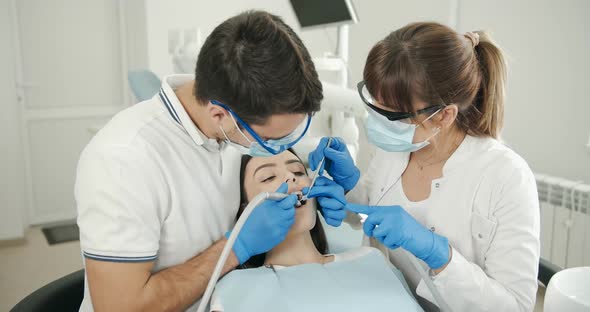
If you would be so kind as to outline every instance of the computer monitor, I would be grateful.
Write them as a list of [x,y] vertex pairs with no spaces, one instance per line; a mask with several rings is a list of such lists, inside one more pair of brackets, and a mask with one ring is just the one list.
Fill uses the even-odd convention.
[[358,18],[352,4],[351,0],[289,0],[295,12],[297,18],[300,24],[301,28],[305,29],[343,24],[358,23]]

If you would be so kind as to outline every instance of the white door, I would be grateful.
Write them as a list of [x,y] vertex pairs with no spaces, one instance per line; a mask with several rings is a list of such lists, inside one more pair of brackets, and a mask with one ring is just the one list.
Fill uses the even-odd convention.
[[116,0],[97,0],[89,1],[67,0],[12,0],[16,18],[17,58],[18,63],[17,86],[22,115],[22,128],[30,225],[76,218],[73,190],[77,161],[80,153],[92,136],[94,131],[129,103],[127,90],[125,53],[124,40],[120,18],[121,3]]

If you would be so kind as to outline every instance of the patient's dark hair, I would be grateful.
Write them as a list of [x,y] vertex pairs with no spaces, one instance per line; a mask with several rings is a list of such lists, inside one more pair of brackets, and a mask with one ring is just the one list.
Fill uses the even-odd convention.
[[[316,219],[315,226],[309,231],[313,242],[318,251],[322,254],[328,254],[328,245],[326,236],[320,220],[319,214],[316,213]],[[236,217],[236,221],[240,217],[248,202],[244,184],[245,176],[245,172],[247,165],[252,158],[250,155],[244,155],[241,160],[240,177],[240,192],[241,196],[240,201],[240,206]],[[266,257],[266,252],[252,257],[241,266],[241,268],[255,268],[263,265]],[[301,160],[297,154],[291,149],[287,150]]]
[[263,125],[271,115],[282,114],[302,114],[320,111],[320,103],[323,98],[322,86],[310,55],[300,38],[280,17],[263,11],[247,11],[226,20],[215,28],[205,41],[198,56],[195,73],[196,80],[194,94],[201,103],[206,103],[211,100],[217,100],[229,106],[241,119],[250,124]]

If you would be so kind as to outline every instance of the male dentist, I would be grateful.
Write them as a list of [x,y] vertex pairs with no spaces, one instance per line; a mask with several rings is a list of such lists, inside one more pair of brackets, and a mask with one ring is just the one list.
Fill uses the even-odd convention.
[[[295,32],[278,17],[262,11],[249,11],[226,20],[214,29],[202,47],[197,61],[195,75],[173,75],[165,78],[159,93],[150,100],[142,102],[119,113],[94,137],[80,156],[75,189],[81,246],[86,268],[85,291],[81,311],[178,311],[195,310],[226,241],[224,234],[232,229],[239,204],[239,167],[241,154],[260,156],[276,154],[295,144],[306,132],[313,113],[319,110],[322,97],[322,87],[308,52]],[[225,274],[252,256],[269,250],[283,240],[294,220],[296,196],[292,195],[276,202],[266,201],[255,210],[242,230],[224,269]]]

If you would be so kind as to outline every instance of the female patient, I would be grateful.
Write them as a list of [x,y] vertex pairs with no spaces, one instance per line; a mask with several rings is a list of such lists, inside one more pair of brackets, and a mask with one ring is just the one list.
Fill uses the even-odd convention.
[[[285,240],[267,253],[253,257],[245,263],[242,270],[236,270],[228,274],[218,283],[211,302],[211,311],[384,311],[394,308],[400,311],[422,311],[406,288],[405,283],[398,270],[391,267],[378,250],[366,246],[340,254],[333,255],[327,254],[328,248],[326,238],[317,211],[315,199],[311,199],[296,209],[296,219]],[[237,217],[253,197],[262,192],[276,190],[281,184],[286,182],[288,186],[288,193],[300,192],[310,184],[310,180],[300,159],[291,151],[286,151],[278,155],[270,157],[257,157],[243,156],[241,171],[241,206]],[[320,177],[316,183],[321,185],[324,178]]]

